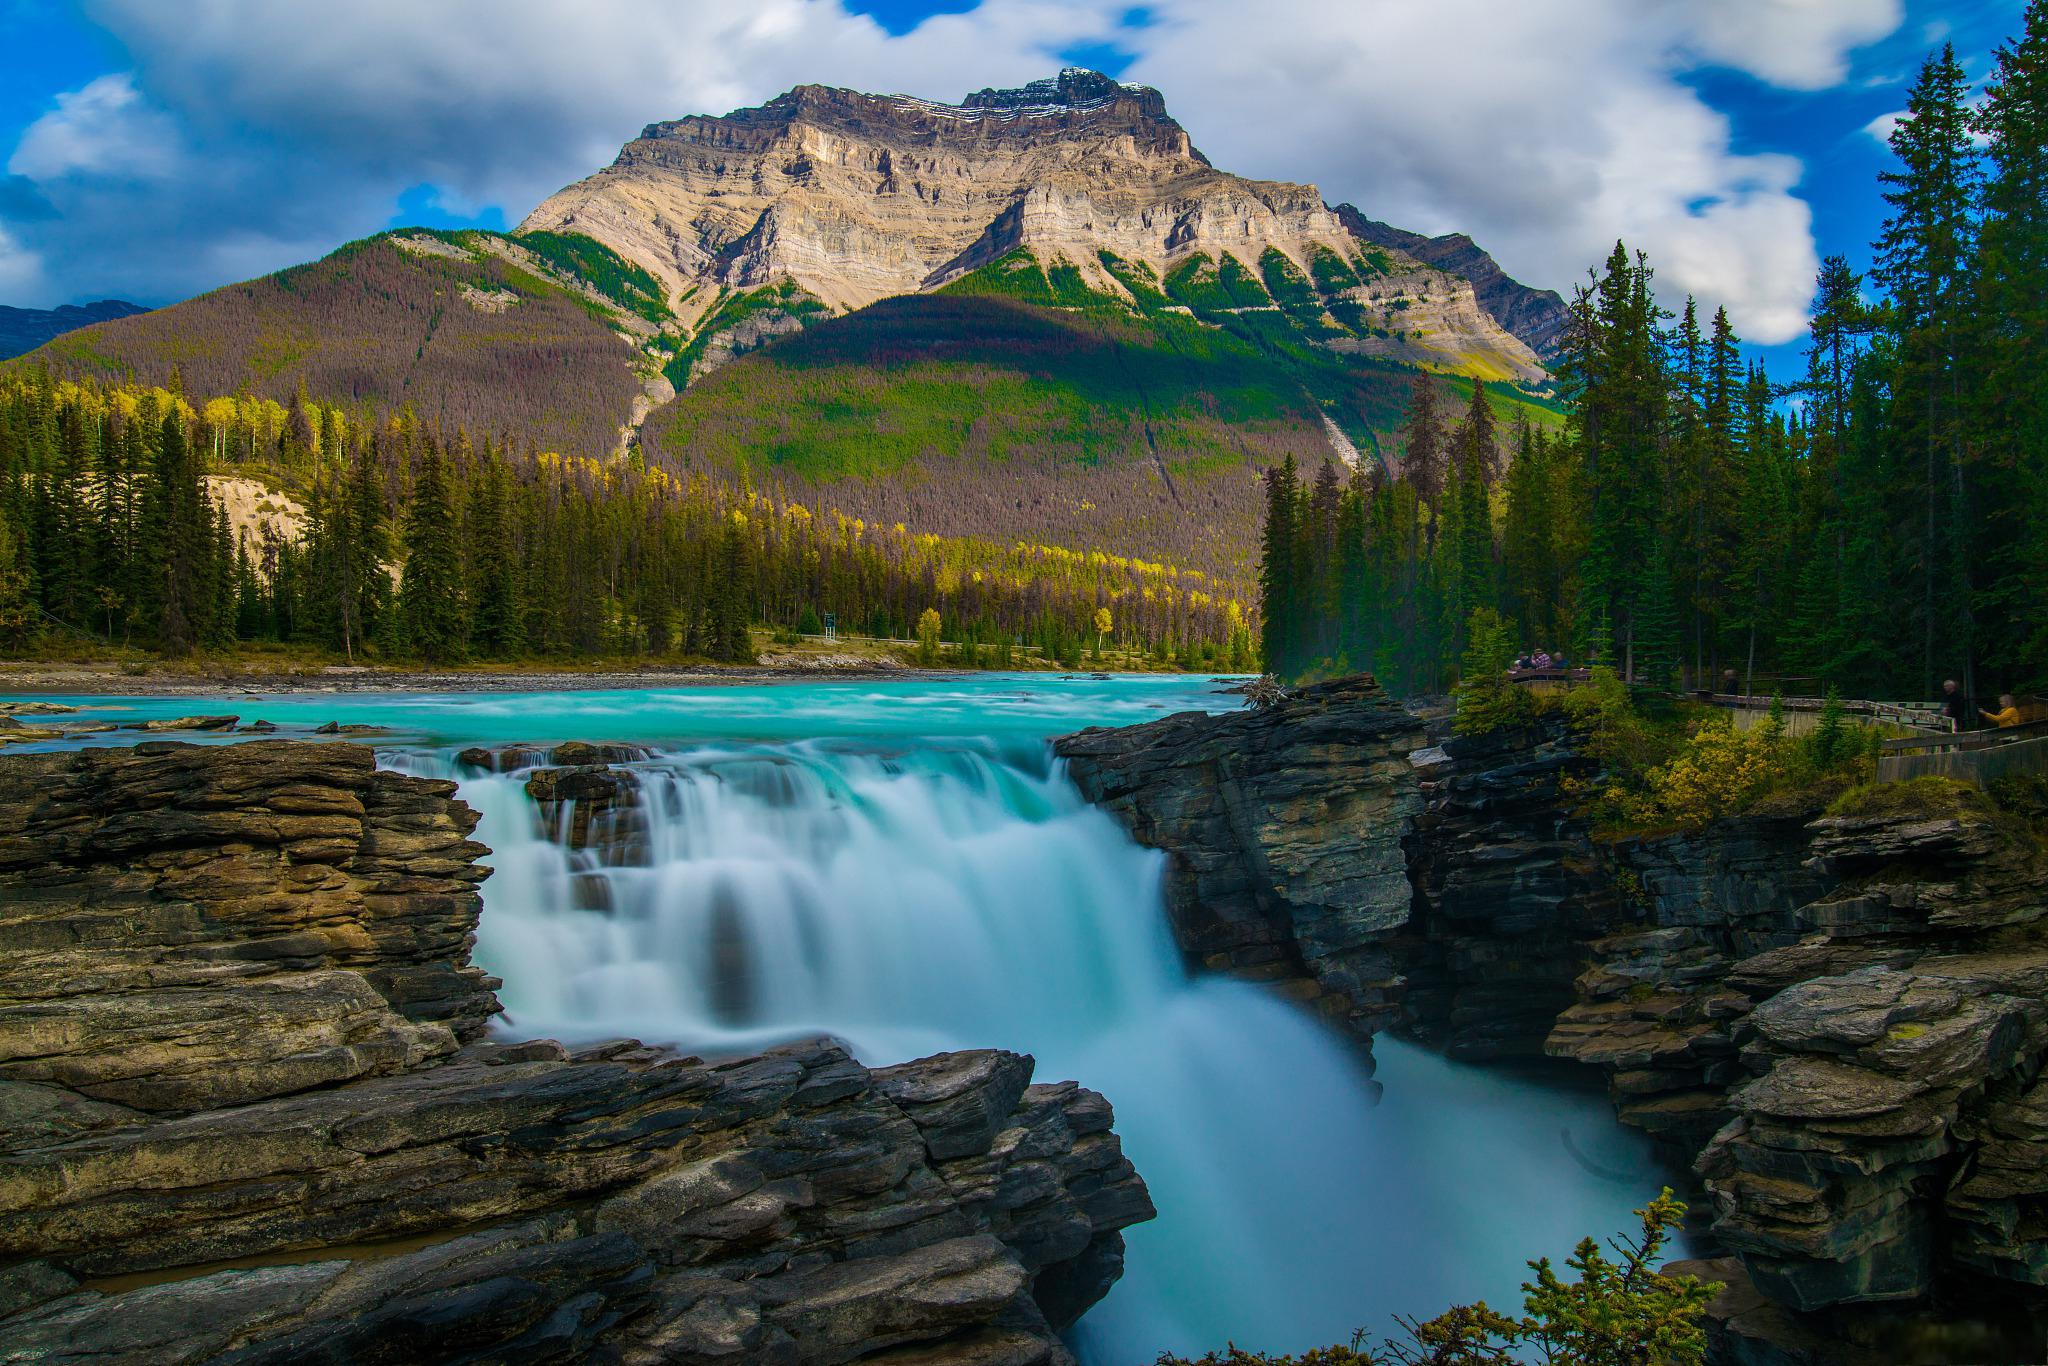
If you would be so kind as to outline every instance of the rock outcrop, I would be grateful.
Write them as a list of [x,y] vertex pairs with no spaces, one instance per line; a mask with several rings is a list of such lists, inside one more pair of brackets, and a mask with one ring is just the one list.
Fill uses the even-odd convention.
[[1347,228],[1362,241],[1398,250],[1407,256],[1465,279],[1473,286],[1477,301],[1495,321],[1523,342],[1545,363],[1555,358],[1570,320],[1569,311],[1557,291],[1536,289],[1509,277],[1494,259],[1463,232],[1429,237],[1369,219],[1352,205],[1339,204],[1334,210]]
[[[1734,1258],[1714,1327],[1723,1361],[1825,1363],[1912,1360],[2035,1359],[2048,1344],[2048,892],[2048,841],[1976,799],[1855,816],[1757,815],[1663,836],[1599,838],[1571,813],[1570,784],[1597,771],[1562,721],[1419,749],[1420,725],[1399,716],[1368,679],[1309,687],[1268,711],[1184,717],[1059,742],[1079,784],[1146,843],[1169,851],[1168,901],[1183,948],[1219,969],[1309,973],[1357,1030],[1395,1029],[1468,1060],[1546,1054],[1599,1068],[1622,1120],[1650,1132],[1677,1162],[1696,1165],[1715,1211],[1710,1237]],[[1401,844],[1407,889],[1390,876]]]
[[468,963],[486,868],[453,784],[379,772],[366,748],[259,741],[224,748],[156,742],[134,748],[0,758],[0,1051],[0,1360],[126,1362],[562,1361],[965,1364],[1069,1362],[1056,1334],[1103,1294],[1121,1269],[1121,1229],[1152,1215],[1144,1186],[1120,1151],[1106,1100],[1071,1083],[1033,1084],[1031,1058],[1000,1052],[963,1052],[870,1071],[829,1040],[796,1043],[755,1057],[708,1061],[624,1040],[582,1048],[484,1038],[496,983]]
[[1275,708],[1222,714],[1186,713],[1122,730],[1093,729],[1059,740],[1054,748],[1085,796],[1117,817],[1139,843],[1168,852],[1165,901],[1178,942],[1191,957],[1209,968],[1257,979],[1289,981],[1322,1012],[1366,1034],[1393,1018],[1397,983],[1385,940],[1408,920],[1412,895],[1401,841],[1422,805],[1407,755],[1420,743],[1423,728],[1367,677],[1306,687]]
[[1583,962],[1583,941],[1615,924],[1621,914],[1610,882],[1593,874],[1593,855],[1584,824],[1570,816],[1562,782],[1587,776],[1595,766],[1576,753],[1562,724],[1551,722],[1535,729],[1494,736],[1455,738],[1417,756],[1422,808],[1407,847],[1415,891],[1412,917],[1399,933],[1398,956],[1406,986],[1399,1023],[1406,1032],[1463,1060],[1542,1056],[1543,1040],[1558,1012],[1573,1002],[1572,982]]

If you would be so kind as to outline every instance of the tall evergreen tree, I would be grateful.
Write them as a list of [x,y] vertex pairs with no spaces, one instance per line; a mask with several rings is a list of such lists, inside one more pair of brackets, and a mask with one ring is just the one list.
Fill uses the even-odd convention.
[[1967,101],[1970,84],[1949,43],[1923,65],[1889,141],[1902,169],[1881,175],[1892,212],[1876,245],[1875,279],[1887,291],[1897,345],[1892,441],[1900,455],[1901,490],[1922,513],[1908,549],[1920,590],[1916,604],[1922,689],[1931,696],[1941,676],[1958,667],[1967,691],[1974,681],[1968,486],[1965,469],[1963,403],[1974,303],[1975,201],[1980,170]]
[[457,524],[442,457],[431,438],[422,450],[405,519],[406,555],[402,573],[401,604],[407,643],[424,659],[435,663],[460,661],[467,651],[467,625],[462,594],[462,566]]
[[1298,665],[1294,647],[1294,631],[1298,609],[1296,573],[1299,490],[1295,463],[1290,453],[1279,467],[1266,471],[1266,512],[1262,532],[1261,579],[1262,653],[1267,671],[1290,677]]
[[1984,453],[1980,495],[1985,512],[1984,636],[1989,661],[2025,687],[2048,688],[2048,488],[2048,0],[2031,0],[2018,38],[2000,47],[1974,124],[1984,140],[1989,173],[1985,183],[1977,281],[1982,365],[1972,439]]
[[161,565],[157,636],[162,650],[173,657],[190,653],[199,640],[210,600],[206,567],[211,541],[202,482],[188,442],[183,417],[175,410],[163,417],[159,429],[154,496],[157,510],[151,520],[160,531],[161,543],[156,562]]

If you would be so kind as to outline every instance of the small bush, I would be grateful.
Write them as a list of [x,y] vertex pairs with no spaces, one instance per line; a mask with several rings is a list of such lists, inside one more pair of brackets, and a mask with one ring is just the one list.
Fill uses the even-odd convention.
[[1464,655],[1462,676],[1456,690],[1457,708],[1452,730],[1458,735],[1480,735],[1527,723],[1538,710],[1532,694],[1508,680],[1507,669],[1514,650],[1507,628],[1493,608],[1478,608],[1471,615],[1468,626],[1468,645]]
[[1897,783],[1861,783],[1847,790],[1828,805],[1826,815],[1840,817],[1910,817],[1934,819],[1970,812],[1989,814],[1990,802],[1984,793],[1972,785],[1936,775],[1926,775]]
[[1516,1319],[1479,1303],[1456,1307],[1427,1322],[1404,1321],[1405,1338],[1368,1349],[1362,1330],[1349,1344],[1316,1349],[1298,1356],[1266,1356],[1231,1347],[1193,1361],[1162,1354],[1156,1366],[1512,1366],[1533,1361],[1558,1366],[1701,1366],[1707,1344],[1699,1321],[1721,1285],[1657,1270],[1658,1258],[1687,1211],[1667,1187],[1637,1215],[1643,1220],[1640,1236],[1613,1240],[1614,1260],[1590,1237],[1583,1239],[1565,1265],[1577,1278],[1561,1279],[1548,1257],[1528,1263],[1536,1278],[1524,1284],[1524,1314]]

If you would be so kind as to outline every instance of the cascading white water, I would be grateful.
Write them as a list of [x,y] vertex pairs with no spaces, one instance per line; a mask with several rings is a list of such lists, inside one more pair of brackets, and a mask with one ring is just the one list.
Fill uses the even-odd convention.
[[[1657,1178],[1596,1100],[1537,1091],[1380,1043],[1389,1102],[1377,1108],[1350,1046],[1258,987],[1186,975],[1169,935],[1158,891],[1161,861],[1081,800],[1040,743],[824,741],[679,747],[638,765],[646,814],[646,855],[611,865],[543,830],[518,776],[463,777],[462,795],[484,814],[478,835],[495,853],[476,958],[503,979],[510,1028],[520,1034],[584,1039],[625,1034],[702,1051],[737,1051],[812,1033],[835,1034],[878,1065],[949,1048],[999,1046],[1035,1054],[1040,1080],[1074,1078],[1111,1098],[1126,1148],[1153,1191],[1160,1219],[1130,1231],[1126,1277],[1075,1331],[1080,1354],[1100,1366],[1140,1366],[1165,1349],[1196,1353],[1224,1344],[1292,1351],[1478,1296],[1512,1306],[1526,1256],[1562,1253],[1578,1234],[1620,1227]],[[1616,1183],[1580,1165],[1557,1139],[1560,1125],[1626,1177]],[[388,760],[417,771],[454,773],[452,758],[415,752]]]

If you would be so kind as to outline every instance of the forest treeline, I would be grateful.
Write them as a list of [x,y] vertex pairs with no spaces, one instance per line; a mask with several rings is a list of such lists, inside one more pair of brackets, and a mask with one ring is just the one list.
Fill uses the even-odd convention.
[[1899,166],[1881,178],[1889,211],[1867,279],[1833,256],[1820,268],[1803,381],[1780,389],[1745,358],[1724,309],[1704,320],[1691,299],[1675,317],[1654,301],[1650,263],[1620,245],[1575,296],[1557,373],[1570,405],[1564,432],[1498,431],[1481,395],[1453,422],[1426,383],[1415,385],[1400,463],[1341,481],[1332,467],[1304,479],[1290,463],[1268,476],[1261,592],[1268,667],[1285,676],[1371,668],[1398,692],[1441,692],[1455,677],[1477,614],[1497,613],[1520,648],[1609,661],[1638,682],[1768,678],[1853,696],[1928,698],[1950,677],[1974,697],[2048,686],[2048,0],[2034,0],[1978,93],[1948,46],[1925,61],[1890,141]]
[[[264,640],[322,645],[346,657],[434,662],[612,656],[752,658],[751,626],[815,632],[830,615],[843,632],[908,638],[928,610],[937,612],[954,661],[1006,665],[1020,641],[1073,666],[1101,639],[1098,613],[1108,611],[1117,644],[1194,668],[1249,667],[1255,646],[1240,603],[1197,572],[1105,553],[922,535],[633,463],[518,452],[434,430],[404,410],[375,424],[299,396],[288,406],[244,396],[191,403],[176,391],[62,381],[33,368],[0,377],[0,648],[17,651],[41,639],[140,646],[176,655]],[[208,475],[249,477],[303,505],[302,525],[234,526]]]

